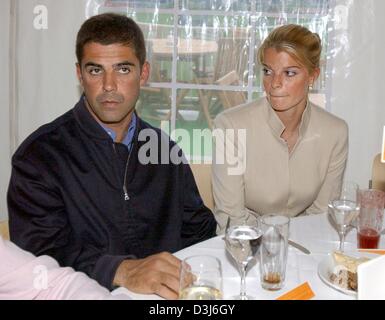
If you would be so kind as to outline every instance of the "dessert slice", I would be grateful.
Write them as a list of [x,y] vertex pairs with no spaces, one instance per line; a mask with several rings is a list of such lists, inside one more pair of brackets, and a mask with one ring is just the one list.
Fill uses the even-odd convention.
[[357,291],[357,266],[371,259],[364,257],[357,258],[349,256],[337,251],[333,252],[333,256],[335,263],[332,274],[330,276],[330,280],[335,284],[345,289]]

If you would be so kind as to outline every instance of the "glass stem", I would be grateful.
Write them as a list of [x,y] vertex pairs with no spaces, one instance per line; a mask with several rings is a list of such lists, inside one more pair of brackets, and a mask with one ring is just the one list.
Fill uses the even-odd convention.
[[240,265],[239,270],[240,268],[241,279],[240,296],[240,300],[247,300],[246,289],[246,280],[245,282],[246,274],[246,266],[244,265]]
[[345,232],[340,232],[340,240],[339,251],[344,252],[344,246],[345,236]]

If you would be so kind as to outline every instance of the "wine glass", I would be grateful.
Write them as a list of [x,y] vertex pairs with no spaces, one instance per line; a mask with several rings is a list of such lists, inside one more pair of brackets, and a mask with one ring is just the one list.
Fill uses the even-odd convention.
[[237,264],[241,277],[240,294],[234,297],[237,300],[249,300],[254,298],[246,294],[246,282],[245,282],[247,267],[250,262],[254,260],[260,248],[262,237],[262,231],[260,227],[259,220],[256,220],[252,222],[243,222],[234,224],[230,223],[230,218],[228,218],[225,237],[226,247],[227,250],[230,254]]
[[358,185],[351,181],[344,181],[342,184],[341,189],[334,192],[331,199],[328,204],[329,210],[329,214],[333,221],[339,235],[340,240],[339,247],[339,251],[344,252],[344,244],[346,232],[348,227],[352,225],[353,221],[357,218],[359,211],[357,200],[357,193],[359,189]]

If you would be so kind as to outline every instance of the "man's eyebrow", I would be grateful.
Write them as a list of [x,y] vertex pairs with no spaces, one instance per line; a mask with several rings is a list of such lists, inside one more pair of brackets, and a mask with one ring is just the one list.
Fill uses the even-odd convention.
[[[135,63],[133,63],[128,61],[124,61],[113,65],[113,67],[118,67],[130,65],[128,66],[135,66]],[[85,67],[90,67],[88,66],[94,67],[103,68],[103,66],[99,64],[92,62],[87,62],[85,65]]]
[[133,63],[128,61],[125,61],[118,63],[114,65],[114,67],[118,67],[130,65],[128,66],[135,66],[135,63]]
[[85,67],[89,67],[90,66],[94,67],[103,68],[103,66],[99,64],[92,62],[87,62],[85,65]]

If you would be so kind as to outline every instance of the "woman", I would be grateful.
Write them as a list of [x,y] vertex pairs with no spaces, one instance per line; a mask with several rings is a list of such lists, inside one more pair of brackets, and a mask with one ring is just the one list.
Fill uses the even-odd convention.
[[[254,213],[261,215],[271,213],[279,213],[292,217],[302,214],[324,213],[335,186],[341,185],[348,152],[348,128],[345,122],[310,102],[308,98],[309,90],[317,79],[320,72],[319,66],[321,49],[320,39],[318,35],[299,25],[286,25],[277,28],[271,32],[258,51],[258,59],[263,68],[263,83],[266,96],[260,100],[230,109],[218,115],[214,122],[216,129],[246,130],[246,141],[237,138],[216,139],[217,148],[213,166],[213,189],[215,204],[215,215],[218,222],[218,232],[223,233],[228,216],[237,219],[252,219]],[[231,170],[233,161],[226,161],[224,165],[217,161],[223,145],[231,155],[233,149],[238,160],[238,166],[244,170]]]

